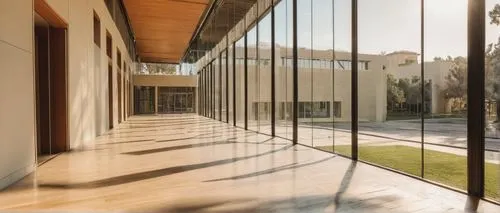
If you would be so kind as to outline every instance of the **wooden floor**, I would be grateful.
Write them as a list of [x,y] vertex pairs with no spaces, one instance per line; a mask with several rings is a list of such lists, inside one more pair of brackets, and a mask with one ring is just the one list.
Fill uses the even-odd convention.
[[[114,130],[96,139],[95,146],[60,155],[39,167],[36,172],[4,191],[0,192],[0,210],[45,210],[65,212],[100,211],[161,212],[356,212],[463,212],[472,200],[465,195],[395,173],[361,163],[355,163],[345,158],[301,146],[292,146],[289,141],[270,137],[234,128],[226,124],[193,115],[135,116]],[[500,212],[500,206],[479,200],[479,212]]]

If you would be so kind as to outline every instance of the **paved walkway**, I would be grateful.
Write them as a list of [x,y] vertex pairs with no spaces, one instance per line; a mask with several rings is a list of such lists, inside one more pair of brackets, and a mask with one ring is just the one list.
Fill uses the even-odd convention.
[[[27,210],[44,210],[66,212],[112,211],[129,212],[321,212],[462,212],[473,201],[465,195],[392,172],[361,163],[354,163],[348,159],[302,146],[292,146],[288,140],[275,138],[231,127],[226,124],[193,115],[169,115],[165,116],[147,116],[133,117],[113,131],[96,139],[94,146],[77,151],[62,154],[39,167],[36,172],[8,189],[0,193],[0,211]],[[479,200],[479,212],[500,212],[500,206]]]

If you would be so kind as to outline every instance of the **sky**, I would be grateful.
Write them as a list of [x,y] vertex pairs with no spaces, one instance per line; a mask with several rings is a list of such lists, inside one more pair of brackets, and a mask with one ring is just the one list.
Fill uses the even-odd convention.
[[[397,50],[421,51],[421,0],[358,0],[358,47],[360,53],[371,54],[389,53]],[[298,0],[298,42],[300,47],[319,49],[333,49],[344,51],[349,51],[351,47],[351,0]],[[434,57],[459,56],[465,56],[467,52],[467,0],[424,0],[424,45],[425,61],[431,61]],[[275,8],[276,18],[276,40],[279,45],[292,44],[291,23],[291,0],[284,0]],[[486,44],[496,42],[500,34],[500,27],[489,23],[489,18],[486,14]],[[259,42],[270,42],[270,19],[265,17],[259,26]],[[500,0],[486,0],[486,13],[496,4],[500,4]],[[254,40],[257,35],[250,30],[249,40]]]

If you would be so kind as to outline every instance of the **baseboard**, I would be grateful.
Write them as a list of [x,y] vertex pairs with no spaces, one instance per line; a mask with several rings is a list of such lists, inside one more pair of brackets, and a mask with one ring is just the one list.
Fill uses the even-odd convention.
[[20,180],[34,171],[36,164],[33,164],[20,169],[14,172],[13,172],[6,176],[1,178],[0,181],[0,190],[2,190],[14,183]]

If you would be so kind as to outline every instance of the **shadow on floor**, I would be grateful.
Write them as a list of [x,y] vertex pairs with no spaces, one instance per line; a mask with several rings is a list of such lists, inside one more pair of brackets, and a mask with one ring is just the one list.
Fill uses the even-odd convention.
[[269,169],[257,172],[241,175],[225,178],[215,179],[204,181],[205,182],[214,182],[231,180],[235,180],[249,178],[258,176],[263,175],[271,174],[287,170],[296,169],[309,166],[312,165],[321,163],[329,160],[334,158],[336,156],[332,156],[327,158],[312,162],[308,163],[301,164],[293,163],[282,166]]
[[246,160],[259,157],[286,150],[294,146],[290,144],[281,148],[272,150],[258,154],[249,156],[241,157],[237,157],[228,159],[220,160],[204,163],[195,164],[180,166],[169,167],[167,168],[137,173],[119,176],[98,180],[88,182],[78,183],[72,183],[66,184],[62,183],[41,183],[37,186],[43,188],[66,189],[90,189],[94,188],[114,186],[124,184],[155,178],[162,177],[178,173],[186,172],[194,170],[234,163],[234,162]]
[[205,143],[191,144],[175,146],[152,149],[136,151],[126,152],[120,154],[133,155],[144,155],[158,153],[163,152],[167,152],[171,151],[188,149],[193,148],[197,148],[211,146],[223,145],[230,144],[250,144],[257,145],[255,144],[262,145],[287,145],[290,143],[264,143],[271,140],[270,139],[259,142],[241,142],[235,141],[233,140],[237,138],[229,138],[224,141],[220,141],[210,142]]
[[339,188],[336,193],[334,201],[336,207],[340,206],[341,199],[349,187],[353,177],[357,163],[357,161],[351,161],[351,162],[343,177]]
[[118,142],[104,143],[96,143],[96,145],[105,145],[122,144],[133,143],[148,142],[152,142],[155,140],[153,139],[144,139],[142,140],[123,141]]

